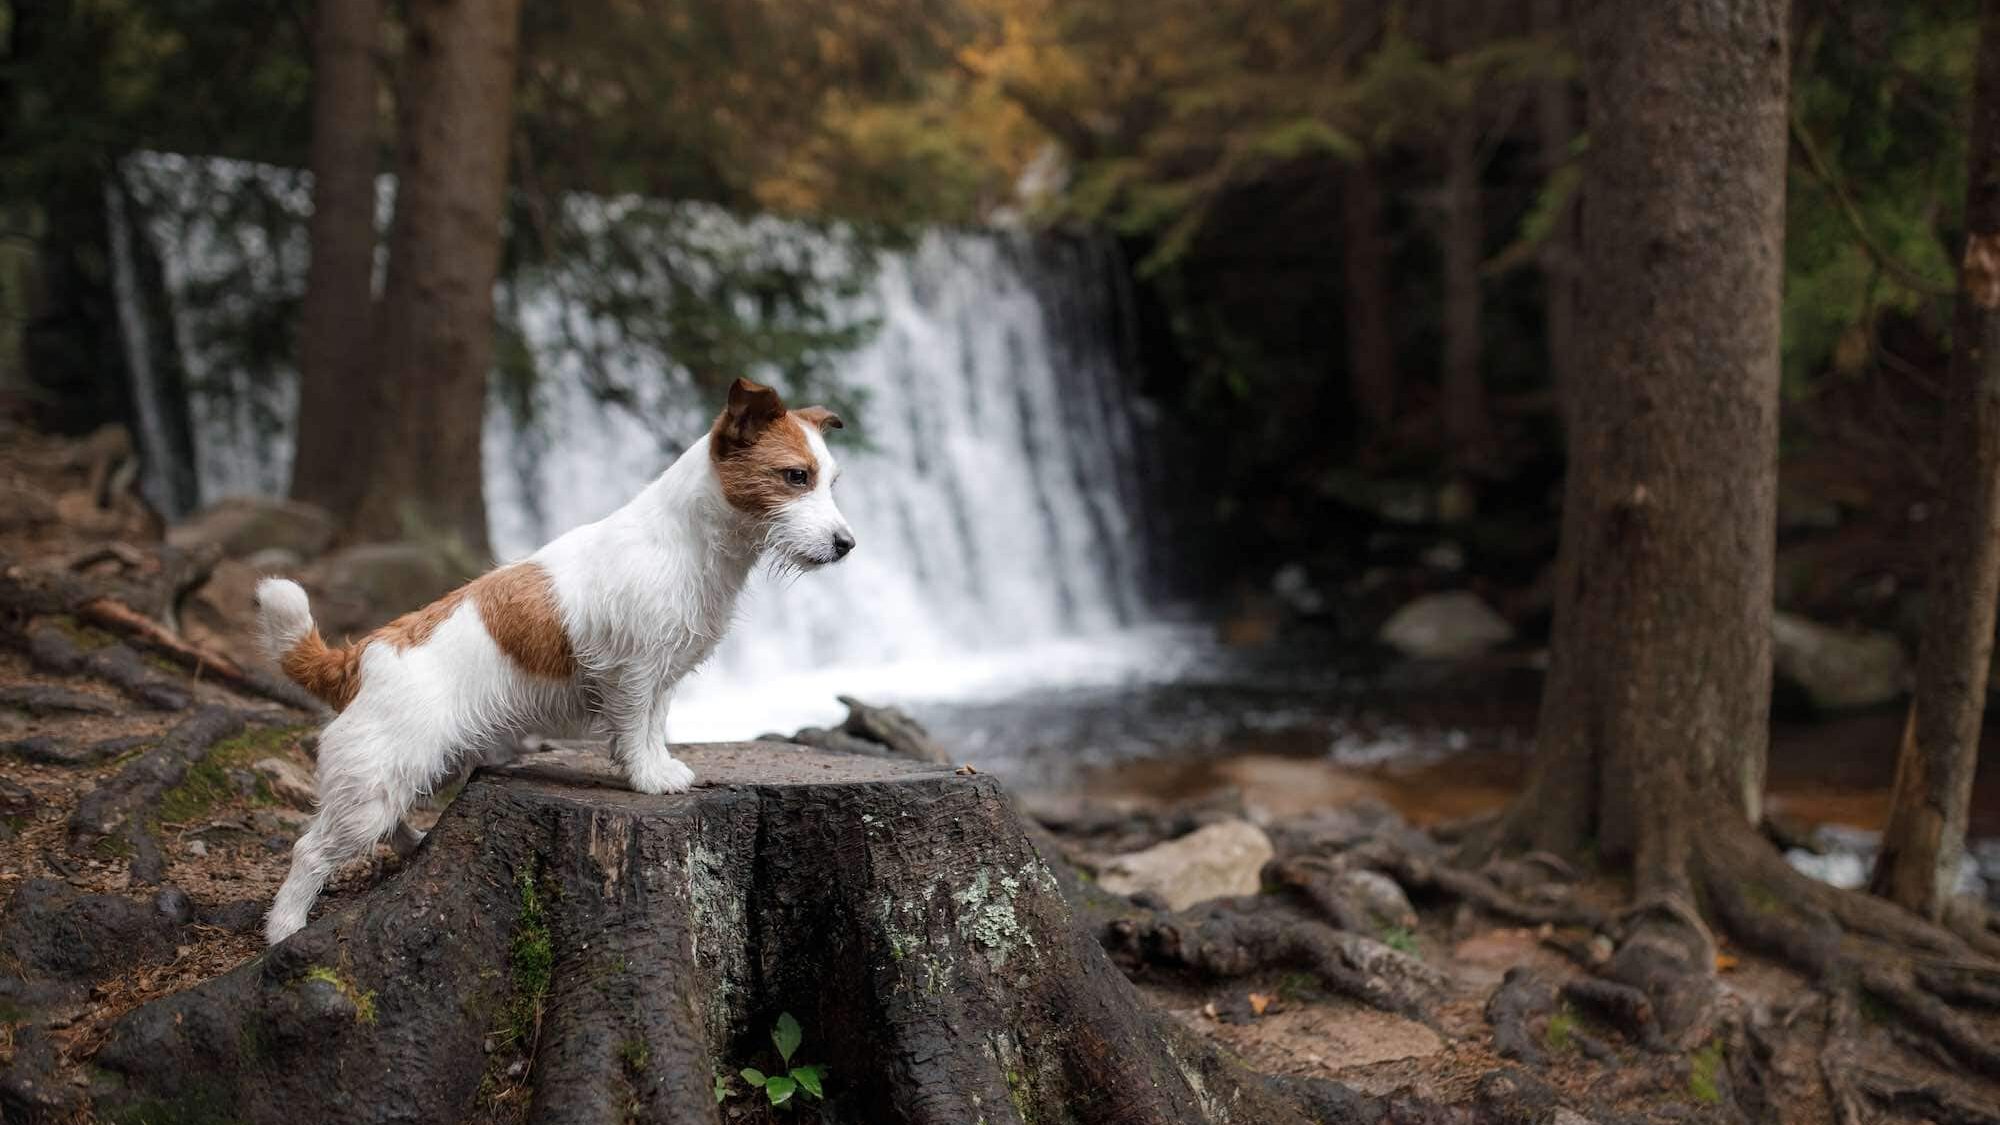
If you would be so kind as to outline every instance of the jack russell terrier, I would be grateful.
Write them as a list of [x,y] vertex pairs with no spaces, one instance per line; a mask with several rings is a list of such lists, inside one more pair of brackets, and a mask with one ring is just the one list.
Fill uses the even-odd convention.
[[320,807],[294,848],[292,864],[266,922],[266,940],[276,944],[302,927],[329,874],[391,832],[413,801],[459,767],[527,733],[604,731],[634,790],[650,794],[687,792],[695,777],[672,753],[665,724],[674,685],[705,660],[723,636],[750,570],[763,557],[781,571],[800,572],[839,561],[856,542],[831,493],[840,471],[822,436],[843,422],[822,406],[789,411],[772,389],[738,378],[710,432],[627,504],[599,521],[571,530],[522,561],[501,567],[343,648],[329,647],[315,626],[304,590],[293,581],[267,577],[256,589],[259,623],[267,651],[290,678],[339,712],[320,737],[317,772]]

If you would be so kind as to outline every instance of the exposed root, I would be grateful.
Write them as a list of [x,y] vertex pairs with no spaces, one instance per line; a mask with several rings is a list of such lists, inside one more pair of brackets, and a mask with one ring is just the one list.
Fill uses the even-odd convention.
[[187,776],[189,767],[208,756],[209,748],[244,729],[244,717],[225,707],[205,707],[176,725],[151,749],[84,796],[70,815],[70,846],[91,847],[133,826],[134,813],[157,804],[161,796]]
[[1488,1000],[1484,1014],[1493,1031],[1494,1050],[1501,1057],[1540,1067],[1549,1060],[1533,1027],[1556,1007],[1557,986],[1544,975],[1522,967],[1516,967],[1507,972],[1501,984]]
[[1866,992],[1897,1010],[1913,1024],[1939,1042],[1952,1057],[1986,1077],[2000,1080],[2000,1047],[1935,996],[1912,983],[1905,971],[1871,967],[1860,975],[1860,984]]
[[1594,978],[1577,978],[1565,982],[1560,989],[1562,998],[1581,1008],[1594,1012],[1620,1029],[1632,1040],[1652,1050],[1665,1049],[1660,1023],[1652,1002],[1646,993],[1635,987],[1610,980]]
[[1295,969],[1315,973],[1329,989],[1381,1009],[1418,1019],[1433,1008],[1445,983],[1443,976],[1422,962],[1371,939],[1335,929],[1261,898],[1218,899],[1177,914],[1158,913],[1148,918],[1128,918],[1112,921],[1100,937],[1108,950],[1126,963],[1192,971],[1206,976],[1231,978],[1274,969]]
[[1915,1082],[1906,1077],[1858,1066],[1853,1072],[1853,1087],[1887,1111],[1933,1122],[1937,1125],[1991,1125],[1996,1116],[1993,1107],[1977,1103],[1938,1085]]
[[1355,862],[1381,870],[1411,891],[1427,891],[1445,894],[1471,903],[1493,915],[1532,925],[1576,926],[1596,929],[1606,922],[1601,914],[1576,902],[1533,903],[1502,889],[1484,875],[1431,858],[1418,856],[1379,841],[1370,841],[1346,853]]

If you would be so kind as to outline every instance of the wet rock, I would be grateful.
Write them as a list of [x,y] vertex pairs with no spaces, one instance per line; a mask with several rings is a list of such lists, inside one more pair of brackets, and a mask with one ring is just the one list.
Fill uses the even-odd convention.
[[291,551],[302,557],[316,557],[332,543],[337,528],[333,516],[313,505],[286,499],[262,497],[231,497],[210,505],[167,532],[169,545],[190,550],[213,544],[228,558],[242,558],[273,547]]
[[84,1098],[83,1091],[66,1080],[62,1073],[61,1056],[56,1042],[40,1027],[29,1025],[17,1030],[13,1036],[11,1057],[0,1070],[0,1120],[42,1121],[65,1117],[81,1109]]
[[196,914],[194,903],[186,891],[171,885],[161,887],[154,897],[154,908],[162,916],[180,927],[194,921]]
[[252,769],[265,783],[276,798],[295,809],[310,811],[315,807],[317,799],[316,788],[313,777],[299,766],[285,759],[270,757],[253,762]]
[[1905,692],[1910,674],[1909,661],[1899,641],[1887,632],[1842,630],[1824,625],[1781,611],[1773,619],[1774,659],[1776,675],[1803,690],[1814,706],[1824,712],[1864,708],[1892,701]]
[[222,904],[202,914],[201,919],[204,923],[222,928],[238,934],[255,932],[261,927],[264,915],[264,905],[260,900],[242,899]]
[[22,885],[10,899],[0,929],[0,957],[30,974],[77,980],[97,980],[128,965],[172,954],[180,925],[154,908],[153,903],[114,895],[86,894],[53,879],[34,879]]
[[1147,891],[1157,895],[1176,911],[1218,897],[1256,893],[1260,888],[1259,873],[1274,853],[1266,833],[1244,820],[1230,820],[1210,824],[1183,837],[1107,860],[1098,871],[1099,885],[1111,893],[1129,895]]
[[1446,660],[1475,656],[1514,639],[1513,629],[1505,620],[1470,591],[1453,591],[1425,595],[1401,607],[1383,626],[1378,635],[1379,641],[1411,659]]
[[1379,926],[1413,929],[1418,921],[1417,914],[1402,887],[1388,876],[1372,870],[1351,870],[1339,874],[1334,880],[1335,886],[1354,902],[1363,908]]

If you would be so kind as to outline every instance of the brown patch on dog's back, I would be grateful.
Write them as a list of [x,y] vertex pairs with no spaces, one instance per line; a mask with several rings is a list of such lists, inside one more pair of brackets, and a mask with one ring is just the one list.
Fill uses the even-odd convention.
[[[711,432],[710,452],[726,499],[735,509],[762,516],[811,490],[816,486],[819,468],[802,422],[823,429],[826,423],[840,424],[832,414],[818,407],[788,412],[774,390],[740,378],[731,389],[728,405],[718,417]],[[787,469],[803,469],[807,475],[803,488],[791,485],[784,479]]]
[[388,643],[400,651],[424,644],[430,637],[457,609],[478,583],[486,579],[482,578],[451,591],[423,608],[409,612],[380,627],[364,638],[363,645],[377,641]]
[[469,586],[482,621],[500,649],[528,674],[556,679],[570,679],[577,670],[573,648],[564,628],[553,580],[544,567],[535,563],[520,563],[493,571]]
[[552,579],[539,563],[520,563],[496,569],[447,594],[423,608],[404,615],[366,636],[355,652],[378,640],[402,651],[424,644],[469,597],[489,634],[505,654],[529,674],[559,679],[569,679],[575,672],[574,652],[562,623]]

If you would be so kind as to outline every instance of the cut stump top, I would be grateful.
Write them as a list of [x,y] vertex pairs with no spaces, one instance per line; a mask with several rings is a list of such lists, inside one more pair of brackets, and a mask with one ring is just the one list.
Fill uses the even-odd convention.
[[481,771],[497,779],[554,786],[615,791],[641,802],[680,802],[707,790],[745,788],[794,787],[936,779],[953,775],[950,767],[914,761],[831,752],[797,744],[761,741],[675,745],[672,752],[694,770],[696,778],[693,794],[646,795],[632,791],[621,767],[612,758],[603,742],[564,741],[551,743],[551,749],[521,756],[512,762]]

